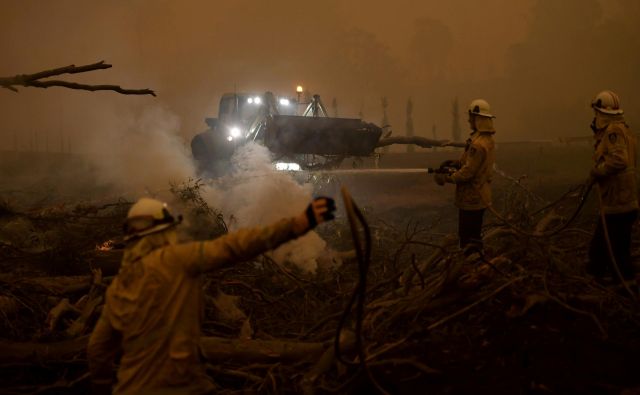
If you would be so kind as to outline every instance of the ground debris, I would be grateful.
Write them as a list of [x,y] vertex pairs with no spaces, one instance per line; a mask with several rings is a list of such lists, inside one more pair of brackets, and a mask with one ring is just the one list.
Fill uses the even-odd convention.
[[[583,392],[596,388],[603,393],[631,392],[640,382],[629,361],[639,354],[640,315],[636,302],[614,287],[604,286],[585,276],[575,246],[586,246],[589,235],[583,222],[549,239],[526,237],[497,222],[489,223],[485,232],[486,256],[475,262],[464,258],[453,237],[436,233],[433,228],[412,222],[400,227],[377,221],[371,211],[367,213],[374,237],[362,323],[363,349],[358,351],[353,333],[357,315],[344,309],[359,279],[356,257],[344,240],[350,236],[347,222],[337,221],[320,232],[331,247],[346,253],[331,252],[331,264],[320,265],[315,273],[303,272],[294,265],[278,264],[267,256],[205,276],[206,303],[202,337],[208,371],[223,393],[303,393],[308,394],[385,392],[389,393],[444,392],[460,393]],[[120,241],[121,224],[130,203],[120,201],[110,205],[64,205],[26,212],[4,210],[4,220],[24,219],[30,236],[54,235],[38,253],[9,239],[0,244],[0,323],[2,330],[0,361],[3,367],[0,383],[6,390],[52,393],[63,388],[68,393],[85,393],[89,385],[84,351],[88,334],[100,312],[105,290],[116,270],[122,253]],[[227,232],[222,216],[199,199],[197,181],[172,188],[175,195],[195,214],[214,225],[216,234]],[[517,205],[507,206],[509,218],[520,226],[541,230],[555,227],[566,215],[556,211],[543,211],[534,217],[521,212],[532,208],[513,197]],[[363,371],[359,355],[365,355],[367,372]],[[605,368],[597,360],[608,360]]]

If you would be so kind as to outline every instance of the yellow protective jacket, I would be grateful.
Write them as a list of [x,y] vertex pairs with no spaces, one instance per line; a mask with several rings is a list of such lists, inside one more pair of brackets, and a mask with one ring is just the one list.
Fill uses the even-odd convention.
[[493,138],[494,132],[491,119],[481,119],[486,125],[473,132],[460,159],[461,168],[450,176],[447,180],[448,181],[456,184],[455,205],[462,210],[476,210],[483,209],[489,206],[492,200],[491,187],[491,183],[493,172],[493,168],[495,161],[495,144]]
[[625,123],[621,115],[613,116],[605,116],[598,114],[596,121],[601,128],[595,135],[594,167],[591,172],[596,178],[602,198],[603,209],[606,214],[613,214],[629,212],[638,209],[638,196],[635,171],[636,165],[636,138]]
[[122,353],[114,394],[211,394],[214,388],[200,363],[199,339],[203,309],[203,293],[200,274],[228,264],[249,260],[296,237],[293,219],[285,219],[267,227],[241,230],[210,241],[192,242],[179,244],[175,242],[175,231],[167,231],[145,237],[126,250],[121,269],[106,292],[106,302],[99,320],[90,338],[88,349],[89,364],[93,382],[98,385],[112,384],[113,361],[117,350],[121,349]]

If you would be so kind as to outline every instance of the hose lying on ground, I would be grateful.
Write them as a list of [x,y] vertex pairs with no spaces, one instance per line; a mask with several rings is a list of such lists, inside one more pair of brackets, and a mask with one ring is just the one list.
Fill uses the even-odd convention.
[[[496,210],[491,204],[483,199],[483,202],[487,205],[487,209],[499,220],[504,224],[518,233],[529,237],[546,238],[556,235],[566,229],[577,217],[581,211],[594,184],[589,182],[581,185],[585,189],[581,196],[578,206],[568,221],[557,228],[546,232],[534,233],[524,230],[513,224]],[[559,203],[558,199],[554,204],[547,206],[547,208]]]
[[[388,394],[374,378],[368,366],[362,339],[362,323],[363,319],[366,294],[366,285],[368,272],[370,263],[371,251],[372,246],[370,229],[364,216],[352,198],[344,185],[341,189],[346,212],[349,222],[358,261],[358,282],[344,311],[340,319],[337,327],[334,345],[336,357],[339,361],[347,365],[358,366],[366,373],[370,381],[381,394]],[[357,300],[355,312],[355,333],[356,339],[355,344],[359,361],[355,362],[349,361],[343,358],[340,348],[340,338],[342,330],[356,300]],[[362,227],[364,235],[364,247],[362,244],[358,230],[358,221]]]
[[[581,195],[579,205],[567,222],[557,228],[547,232],[536,233],[532,233],[524,230],[511,223],[493,208],[492,205],[485,203],[492,214],[510,228],[519,233],[529,237],[545,238],[553,236],[563,231],[575,220],[582,209],[591,190],[596,183],[590,180],[585,183],[571,189],[570,192],[575,191],[581,186],[584,190]],[[618,279],[633,300],[636,296],[625,281],[615,258],[607,226],[606,217],[604,213],[600,189],[596,184],[596,192],[599,208],[599,214],[603,229],[608,254],[616,275]],[[552,207],[559,203],[568,194],[564,194],[561,198],[539,210],[535,213],[538,213],[545,209]]]
[[622,274],[616,260],[611,243],[610,237],[603,205],[601,192],[599,186],[596,186],[596,193],[598,201],[599,207],[599,212],[601,224],[603,228],[603,232],[605,239],[607,247],[608,255],[618,279],[621,282],[625,289],[632,299],[636,299],[636,296],[629,287],[622,275]]

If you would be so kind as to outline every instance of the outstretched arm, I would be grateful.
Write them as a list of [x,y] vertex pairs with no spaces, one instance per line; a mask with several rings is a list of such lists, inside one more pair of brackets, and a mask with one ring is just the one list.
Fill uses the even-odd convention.
[[313,201],[304,212],[295,217],[281,220],[268,226],[243,229],[223,236],[214,240],[181,244],[175,247],[174,252],[183,259],[188,271],[195,275],[201,273],[213,270],[222,265],[249,260],[265,252],[276,248],[287,241],[300,237],[319,224],[334,218],[335,202],[329,198],[318,198]]

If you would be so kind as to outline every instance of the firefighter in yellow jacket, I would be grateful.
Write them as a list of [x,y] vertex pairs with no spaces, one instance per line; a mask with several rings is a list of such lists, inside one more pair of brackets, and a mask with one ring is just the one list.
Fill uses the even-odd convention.
[[251,259],[288,241],[303,235],[320,223],[333,218],[336,203],[330,198],[316,198],[304,212],[293,218],[283,219],[269,226],[240,230],[209,241],[178,243],[175,228],[179,222],[169,212],[166,205],[154,199],[142,198],[130,208],[125,225],[127,245],[120,271],[107,290],[104,308],[89,341],[88,356],[94,393],[111,393],[114,382],[113,371],[115,353],[121,349],[122,355],[113,394],[209,394],[214,392],[214,385],[207,377],[199,359],[199,343],[201,319],[203,311],[203,294],[200,275],[224,266]]
[[606,90],[599,93],[592,101],[592,107],[595,115],[591,125],[595,141],[594,164],[590,173],[592,180],[597,183],[596,193],[600,193],[605,220],[606,224],[599,220],[590,247],[587,271],[597,277],[604,277],[608,272],[615,277],[615,272],[609,254],[603,224],[606,227],[616,263],[624,279],[632,279],[634,275],[630,252],[632,227],[636,219],[638,210],[638,197],[636,179],[636,138],[624,120],[619,98],[614,92]]
[[482,240],[481,231],[485,209],[491,204],[491,182],[495,157],[495,146],[493,138],[495,131],[493,124],[494,117],[491,113],[489,104],[484,99],[476,99],[471,102],[468,112],[471,134],[466,147],[459,161],[446,161],[458,170],[450,174],[436,174],[435,180],[440,186],[448,182],[456,184],[455,203],[459,210],[458,230],[460,245],[466,256],[476,253],[482,253]]

